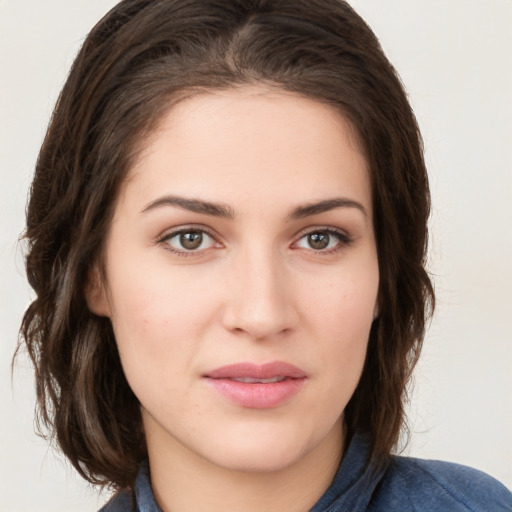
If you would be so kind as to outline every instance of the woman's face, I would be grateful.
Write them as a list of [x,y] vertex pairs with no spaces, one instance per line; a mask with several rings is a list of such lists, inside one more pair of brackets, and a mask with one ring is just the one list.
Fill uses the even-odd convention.
[[370,328],[375,314],[379,274],[373,226],[371,186],[365,160],[347,122],[330,107],[291,93],[249,87],[196,96],[173,107],[145,146],[121,191],[106,244],[106,283],[89,294],[90,308],[111,319],[127,381],[140,401],[149,450],[198,456],[218,466],[240,470],[271,471],[292,465],[319,449],[328,450],[340,442],[343,410],[355,390],[362,371]]

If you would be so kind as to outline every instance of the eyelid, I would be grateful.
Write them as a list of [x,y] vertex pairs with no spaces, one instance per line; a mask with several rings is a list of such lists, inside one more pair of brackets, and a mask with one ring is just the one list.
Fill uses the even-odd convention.
[[331,226],[315,226],[313,227],[309,227],[303,230],[296,235],[295,240],[292,244],[292,247],[305,237],[311,234],[321,232],[336,236],[339,240],[339,243],[333,248],[325,250],[321,250],[309,249],[310,252],[321,254],[329,254],[341,249],[352,244],[354,240],[345,230]]
[[[156,243],[164,245],[169,240],[183,233],[194,232],[200,232],[210,237],[214,242],[216,244],[223,245],[219,240],[220,237],[210,229],[202,225],[191,224],[172,228],[165,231],[156,238]],[[181,250],[173,248],[169,243],[164,248],[175,254],[187,256],[191,256],[203,254],[211,248],[196,250]]]
[[[327,255],[336,252],[344,247],[351,245],[354,240],[345,230],[332,226],[325,226],[320,225],[306,228],[300,231],[295,237],[291,245],[292,247],[305,237],[311,234],[321,232],[330,234],[338,238],[339,242],[335,247],[324,250],[320,250],[300,248],[314,253]],[[193,224],[189,224],[168,229],[156,238],[156,243],[163,245],[168,240],[183,233],[197,231],[209,236],[219,247],[223,245],[218,235],[209,228],[203,225]],[[164,248],[175,254],[182,256],[198,256],[216,247],[196,250],[179,250],[167,244]]]

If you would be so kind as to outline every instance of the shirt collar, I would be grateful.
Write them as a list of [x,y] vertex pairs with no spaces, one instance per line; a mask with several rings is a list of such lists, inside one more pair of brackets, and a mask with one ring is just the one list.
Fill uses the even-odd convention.
[[[331,485],[315,505],[310,512],[334,512],[348,509],[352,512],[362,512],[366,510],[375,489],[387,469],[388,463],[377,465],[369,461],[370,440],[368,436],[355,433],[346,450],[340,467]],[[136,481],[135,490],[138,512],[162,512],[157,504],[151,488],[148,463],[146,462],[141,467]]]
[[310,512],[332,512],[349,510],[353,512],[362,512],[366,510],[376,487],[382,478],[390,462],[386,460],[379,464],[369,460],[371,443],[368,434],[355,433],[352,438],[345,452],[339,469],[332,483]]

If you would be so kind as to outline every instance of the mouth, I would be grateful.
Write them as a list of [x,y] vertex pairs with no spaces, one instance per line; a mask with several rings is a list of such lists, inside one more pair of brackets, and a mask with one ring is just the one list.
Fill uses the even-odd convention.
[[301,390],[307,379],[307,374],[299,368],[289,363],[277,361],[261,365],[247,362],[237,363],[221,367],[207,373],[204,377],[209,385],[224,398],[228,399],[232,404],[246,408],[259,409],[268,409],[277,407],[284,404],[290,400]]
[[237,382],[246,383],[252,384],[255,383],[267,384],[277,382],[281,382],[287,378],[288,377],[282,376],[278,376],[274,377],[265,379],[261,379],[248,377],[233,378],[231,379]]

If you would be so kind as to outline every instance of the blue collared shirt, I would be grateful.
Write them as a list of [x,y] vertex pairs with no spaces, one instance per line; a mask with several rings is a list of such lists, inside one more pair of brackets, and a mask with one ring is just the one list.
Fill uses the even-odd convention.
[[[347,449],[339,469],[331,485],[310,512],[512,512],[512,493],[496,480],[484,473],[458,464],[396,456],[392,457],[386,464],[378,466],[367,462],[369,445],[364,435],[355,435]],[[148,466],[144,463],[137,478],[134,491],[124,491],[117,493],[99,512],[162,512],[156,502],[151,487]]]

